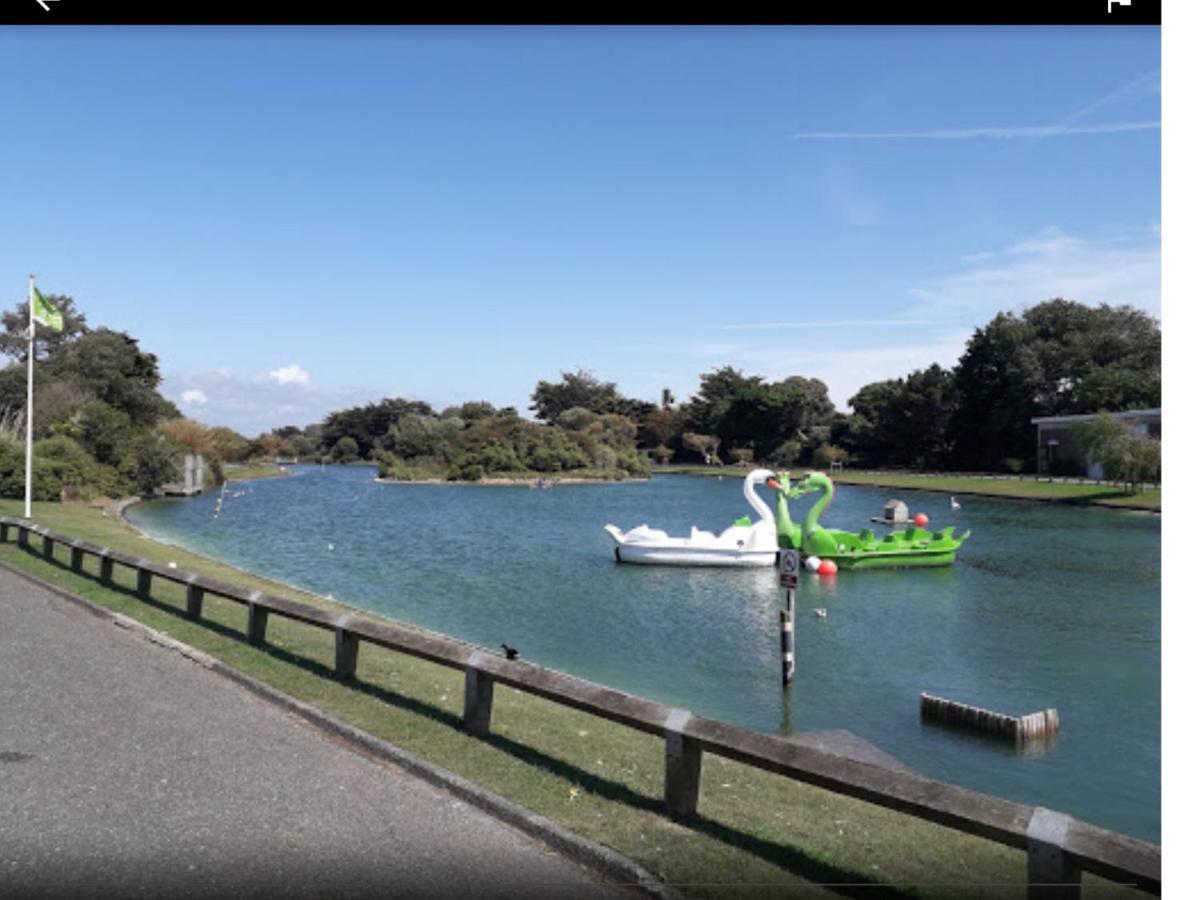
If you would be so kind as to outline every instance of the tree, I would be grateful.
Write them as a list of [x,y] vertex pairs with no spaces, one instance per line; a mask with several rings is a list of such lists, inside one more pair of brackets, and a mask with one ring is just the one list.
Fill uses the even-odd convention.
[[434,416],[434,410],[429,404],[422,401],[409,401],[398,397],[385,399],[378,403],[334,412],[327,416],[322,426],[322,449],[330,450],[338,444],[343,437],[350,437],[363,456],[377,446],[382,446],[382,440],[392,425],[405,415]]
[[850,419],[849,436],[851,445],[861,461],[869,465],[897,465],[924,468],[945,466],[950,456],[954,440],[949,426],[957,406],[957,391],[953,373],[935,364],[927,369],[911,373],[904,379],[893,379],[866,385],[849,401],[855,413]]
[[188,453],[200,455],[212,459],[216,456],[212,433],[208,427],[191,419],[181,417],[162,421],[157,425],[158,430],[181,447]]
[[245,459],[250,445],[250,441],[232,429],[224,426],[217,426],[210,429],[210,439],[214,456],[224,463],[241,461]]
[[345,463],[354,461],[359,458],[359,448],[354,439],[348,436],[343,436],[333,447],[331,453],[333,460],[338,463]]
[[1129,306],[1091,306],[1056,298],[1032,307],[1020,315],[1001,313],[972,336],[954,374],[960,402],[950,428],[956,442],[955,456],[962,466],[992,469],[1007,457],[1030,461],[1035,443],[1032,417],[1088,413],[1104,407],[1119,410],[1160,406],[1161,400],[1161,332],[1154,318]]
[[1156,480],[1161,466],[1161,447],[1160,442],[1136,431],[1119,418],[1109,413],[1100,413],[1093,421],[1077,424],[1073,429],[1074,435],[1090,463],[1097,463],[1103,468],[1105,478],[1123,482],[1130,493],[1145,482]]
[[[44,358],[55,350],[89,331],[84,314],[76,310],[73,299],[69,295],[47,295],[46,300],[62,314],[63,328],[57,331],[38,324],[35,330],[35,360]],[[20,362],[25,362],[28,349],[27,331],[29,324],[29,306],[27,300],[18,304],[15,310],[4,312],[2,317],[3,331],[0,335],[0,353]]]
[[157,392],[161,379],[156,355],[140,350],[137,340],[122,332],[101,328],[81,335],[76,339],[57,348],[41,367],[41,377],[47,381],[55,380],[77,385],[102,402],[126,414],[137,428],[151,426],[160,419],[179,416],[177,408]]
[[141,496],[151,496],[156,489],[180,477],[180,460],[178,451],[163,434],[145,430],[135,433],[127,444],[119,469],[133,484]]
[[556,424],[560,415],[570,409],[578,407],[599,414],[619,412],[624,399],[617,391],[615,383],[599,381],[591,372],[580,369],[573,373],[563,372],[561,381],[554,383],[543,380],[538,382],[531,397],[533,404],[528,408],[536,413],[536,418],[549,424]]
[[709,465],[720,462],[717,452],[721,442],[720,437],[689,432],[685,432],[682,436],[683,445],[701,455],[706,465]]

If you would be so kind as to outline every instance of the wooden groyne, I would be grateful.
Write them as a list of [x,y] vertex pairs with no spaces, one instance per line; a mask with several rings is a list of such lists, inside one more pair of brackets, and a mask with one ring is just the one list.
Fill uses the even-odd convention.
[[1052,708],[1018,717],[1012,716],[938,697],[922,692],[920,696],[921,716],[949,724],[1012,740],[1018,743],[1045,739],[1056,735],[1059,729],[1058,711]]

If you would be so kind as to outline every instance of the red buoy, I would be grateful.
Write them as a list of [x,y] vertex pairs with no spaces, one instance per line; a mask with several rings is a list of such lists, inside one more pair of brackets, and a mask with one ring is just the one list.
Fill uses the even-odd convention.
[[924,527],[928,525],[930,520],[928,516],[924,513],[917,513],[913,519],[914,524],[920,527]]
[[837,574],[838,568],[836,564],[833,560],[825,559],[827,560],[822,560],[817,570],[817,574],[824,576]]

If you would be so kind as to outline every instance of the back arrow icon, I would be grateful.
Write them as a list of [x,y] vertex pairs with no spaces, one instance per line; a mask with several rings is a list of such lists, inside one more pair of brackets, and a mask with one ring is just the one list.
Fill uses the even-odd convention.
[[58,2],[58,0],[37,0],[37,1],[45,11],[49,12],[50,10],[48,3],[53,2]]

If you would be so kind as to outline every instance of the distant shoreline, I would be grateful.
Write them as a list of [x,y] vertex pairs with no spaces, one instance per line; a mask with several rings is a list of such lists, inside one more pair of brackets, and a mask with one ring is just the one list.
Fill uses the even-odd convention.
[[650,477],[631,477],[620,479],[590,478],[584,477],[557,477],[552,479],[526,478],[483,478],[472,481],[441,479],[418,479],[406,480],[375,477],[374,482],[384,484],[411,485],[434,485],[438,484],[455,485],[500,486],[519,486],[536,487],[538,480],[546,481],[549,487],[573,484],[608,484],[638,482],[648,482]]

